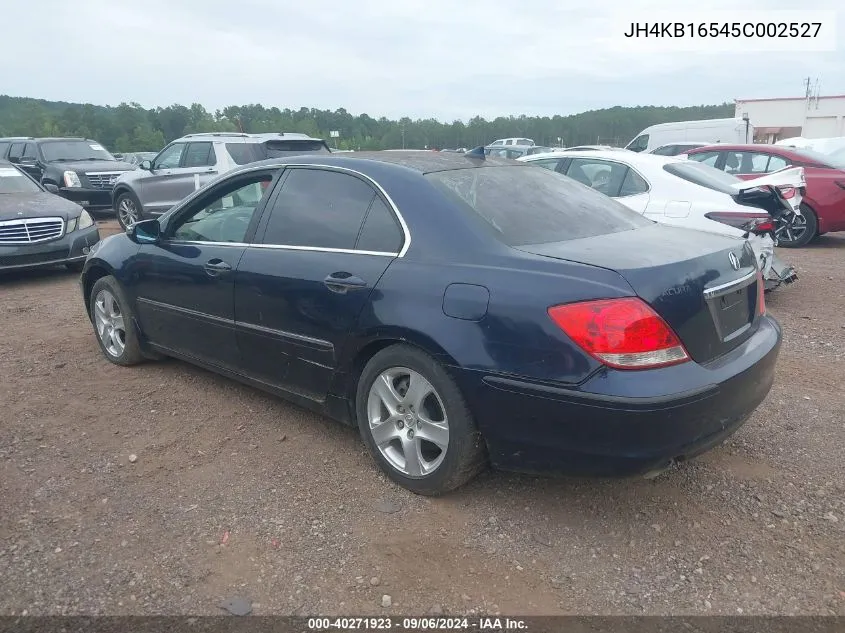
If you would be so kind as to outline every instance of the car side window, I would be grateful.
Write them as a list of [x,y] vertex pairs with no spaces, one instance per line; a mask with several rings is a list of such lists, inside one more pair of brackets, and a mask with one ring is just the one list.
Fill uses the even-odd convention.
[[715,167],[719,157],[719,152],[703,152],[689,155],[689,159],[697,161],[712,167]]
[[766,172],[772,172],[780,170],[790,166],[786,159],[780,156],[770,155]]
[[185,148],[186,143],[176,143],[164,149],[153,161],[153,169],[167,169],[179,167],[181,160],[182,154]]
[[618,196],[621,197],[635,195],[647,192],[649,188],[648,184],[642,176],[633,169],[629,168],[623,181]]
[[288,175],[279,194],[274,201],[263,240],[265,244],[341,249],[354,249],[364,217],[376,196],[374,189],[364,181],[352,175],[325,169],[293,168]]
[[12,144],[8,143],[0,142],[0,158],[4,157],[6,152],[10,146]]
[[646,150],[648,147],[649,137],[648,133],[635,138],[628,147],[631,151],[640,152]]
[[217,163],[212,142],[194,142],[188,144],[185,153],[185,157],[182,165],[185,167],[198,167],[213,166]]
[[9,152],[9,160],[19,160],[23,154],[24,148],[24,143],[13,143]]
[[173,241],[195,241],[225,243],[243,243],[256,209],[265,194],[272,179],[271,174],[262,174],[246,179],[241,179],[205,198],[197,200],[198,207],[179,218],[170,234]]
[[530,161],[530,165],[542,167],[550,170],[555,171],[560,163],[560,159],[541,159],[543,160]]
[[404,235],[398,222],[391,211],[381,198],[376,197],[373,201],[365,220],[354,249],[359,250],[392,253],[398,253],[401,249],[404,239]]
[[21,158],[24,159],[33,161],[36,160],[37,155],[36,151],[36,147],[34,143],[26,143],[25,147]]
[[617,197],[628,167],[621,163],[589,158],[577,158],[572,160],[566,175],[610,197]]
[[662,146],[654,150],[652,153],[656,155],[668,156],[672,156],[678,154],[678,147],[671,145],[665,145],[667,146]]

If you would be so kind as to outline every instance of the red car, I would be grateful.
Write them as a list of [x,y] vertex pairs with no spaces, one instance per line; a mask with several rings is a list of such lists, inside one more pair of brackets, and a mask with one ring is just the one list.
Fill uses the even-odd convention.
[[807,185],[801,208],[802,216],[793,215],[778,228],[778,244],[785,247],[802,247],[819,235],[829,232],[845,231],[845,159],[826,155],[810,150],[763,144],[745,145],[720,144],[691,149],[687,153],[689,158],[712,166],[743,179],[750,179],[791,166],[803,166]]

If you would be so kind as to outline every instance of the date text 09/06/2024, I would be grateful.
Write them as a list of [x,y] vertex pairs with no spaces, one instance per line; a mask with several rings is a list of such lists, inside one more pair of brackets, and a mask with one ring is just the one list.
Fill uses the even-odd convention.
[[631,22],[623,35],[627,38],[654,37],[663,38],[800,38],[817,38],[822,26],[822,22],[675,22]]
[[316,617],[308,618],[307,625],[310,631],[344,631],[377,630],[386,631],[390,630],[407,631],[446,631],[450,630],[467,631],[486,631],[490,632],[505,631],[527,631],[527,626],[525,621],[519,618],[497,617],[490,616],[470,618],[464,617],[405,617],[401,618],[381,617]]

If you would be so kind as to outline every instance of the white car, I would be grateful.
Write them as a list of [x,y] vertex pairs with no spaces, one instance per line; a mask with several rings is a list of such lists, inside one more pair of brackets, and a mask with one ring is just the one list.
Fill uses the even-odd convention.
[[[746,230],[739,228],[756,219],[760,222],[771,220],[764,209],[736,202],[744,192],[752,191],[763,185],[773,185],[784,191],[793,212],[800,213],[800,188],[806,186],[802,168],[792,168],[769,174],[761,178],[745,181],[703,164],[683,158],[641,153],[610,151],[577,151],[540,154],[522,157],[517,160],[556,171],[608,195],[633,210],[659,223],[721,234],[742,239],[747,235]],[[775,261],[774,242],[770,236],[750,235],[748,240],[758,256],[763,272],[770,280],[791,280],[795,272]]]

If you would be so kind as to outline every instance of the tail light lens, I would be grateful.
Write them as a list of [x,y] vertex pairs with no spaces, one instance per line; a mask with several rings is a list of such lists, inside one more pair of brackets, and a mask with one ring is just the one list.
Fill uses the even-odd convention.
[[765,282],[761,271],[758,270],[757,275],[757,310],[759,315],[761,316],[766,314],[765,297]]
[[588,301],[555,306],[548,309],[549,316],[572,340],[593,357],[608,366],[620,369],[643,369],[667,366],[685,362],[690,358],[677,336],[663,319],[640,298],[629,297],[616,299]]
[[780,192],[784,199],[788,200],[792,198],[796,195],[796,189],[793,187],[783,187],[785,188],[780,188]]
[[740,229],[748,230],[746,226],[752,221],[765,222],[770,222],[772,217],[767,214],[761,213],[725,212],[711,212],[704,215],[709,219]]

